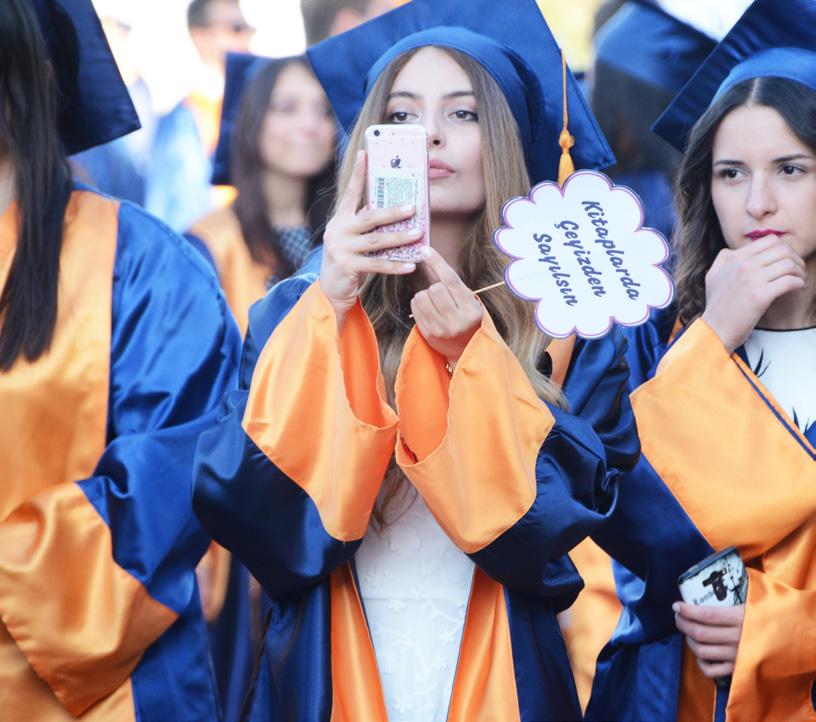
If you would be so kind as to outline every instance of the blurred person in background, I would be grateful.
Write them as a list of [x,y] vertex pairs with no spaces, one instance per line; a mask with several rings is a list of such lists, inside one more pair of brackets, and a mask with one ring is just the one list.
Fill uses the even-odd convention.
[[[333,114],[321,86],[302,56],[275,60],[240,54],[229,54],[220,136],[214,164],[213,183],[233,185],[239,194],[228,207],[217,210],[192,225],[187,237],[213,261],[228,302],[243,334],[247,329],[250,305],[264,296],[269,286],[297,271],[321,235],[333,200],[335,151],[337,131]],[[247,569],[215,542],[197,569],[205,615],[210,627],[211,651],[225,719],[237,719],[248,681],[252,652],[260,638],[260,587],[252,584]]]
[[333,197],[334,165],[337,131],[333,113],[321,86],[303,57],[274,60],[239,54],[229,55],[220,137],[214,163],[213,184],[234,186],[238,195],[228,207],[213,212],[193,223],[187,234],[202,241],[213,260],[227,299],[242,332],[246,330],[249,307],[265,294],[270,285],[292,274],[302,265],[316,238],[320,238]]
[[211,187],[212,157],[216,147],[224,88],[227,52],[247,52],[255,30],[245,20],[238,0],[193,0],[188,7],[187,20],[190,37],[201,60],[191,91],[175,108],[159,120],[152,152],[152,164],[147,185],[146,208],[176,230],[182,232],[194,221],[215,207],[226,205],[235,194],[229,189],[216,190]]
[[0,531],[0,718],[41,722],[136,720],[218,720],[216,694],[194,569],[209,541],[192,513],[190,494],[192,452],[200,431],[212,422],[215,402],[234,386],[241,340],[211,270],[188,244],[134,204],[113,200],[74,184],[66,156],[111,140],[138,128],[138,121],[89,0],[2,0],[0,8],[0,238]]
[[661,9],[658,3],[629,0],[597,32],[594,41],[596,56],[590,84],[591,105],[616,154],[617,164],[607,172],[617,184],[629,186],[638,193],[645,206],[645,225],[655,228],[670,239],[674,223],[672,189],[681,154],[651,131],[651,125],[713,48],[716,40]]
[[78,177],[103,192],[112,196],[144,205],[146,196],[146,185],[152,145],[155,133],[156,117],[153,110],[150,90],[141,75],[131,44],[131,30],[137,17],[132,4],[115,0],[94,0],[94,5],[118,68],[138,115],[141,128],[115,140],[76,154],[71,159],[76,168]]
[[407,1],[405,0],[301,0],[301,7],[306,35],[307,45],[311,46],[327,38],[347,31]]

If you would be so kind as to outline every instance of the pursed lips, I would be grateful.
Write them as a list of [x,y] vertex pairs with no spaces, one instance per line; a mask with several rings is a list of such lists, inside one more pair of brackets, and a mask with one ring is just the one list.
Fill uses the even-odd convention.
[[446,163],[437,159],[429,161],[429,168],[428,172],[430,180],[446,178],[455,173],[454,169]]

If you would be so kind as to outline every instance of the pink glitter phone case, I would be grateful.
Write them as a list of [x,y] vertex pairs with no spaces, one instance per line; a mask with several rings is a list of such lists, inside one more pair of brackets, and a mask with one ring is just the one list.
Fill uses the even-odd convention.
[[422,260],[418,250],[429,243],[428,156],[426,131],[422,126],[413,124],[370,125],[365,134],[367,155],[367,195],[369,208],[387,208],[409,204],[416,206],[416,215],[406,221],[379,227],[378,232],[407,231],[421,226],[424,234],[420,240],[412,244],[375,252],[371,255],[394,260],[416,262]]

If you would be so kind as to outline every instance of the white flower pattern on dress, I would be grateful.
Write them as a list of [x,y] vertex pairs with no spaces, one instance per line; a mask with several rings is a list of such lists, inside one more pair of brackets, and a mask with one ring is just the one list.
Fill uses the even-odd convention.
[[365,608],[380,673],[389,721],[396,722],[443,722],[447,716],[474,567],[470,559],[451,542],[438,525],[419,495],[405,503],[407,507],[382,534],[370,528],[355,558],[362,600]]

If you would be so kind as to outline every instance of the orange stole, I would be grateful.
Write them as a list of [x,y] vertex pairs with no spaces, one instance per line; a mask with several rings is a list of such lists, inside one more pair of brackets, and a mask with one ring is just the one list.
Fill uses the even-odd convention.
[[214,259],[220,284],[243,336],[247,331],[249,307],[266,294],[268,280],[275,270],[266,265],[257,262],[253,259],[245,242],[239,222],[232,206],[212,212],[194,223],[189,231],[204,242]]
[[[89,192],[74,192],[67,208],[60,267],[58,319],[54,339],[48,352],[33,363],[20,358],[9,372],[0,373],[0,396],[3,400],[3,411],[0,417],[0,477],[4,481],[0,503],[0,521],[5,521],[17,506],[49,487],[90,476],[105,447],[106,437],[111,321],[111,289],[116,243],[118,205]],[[0,709],[4,718],[53,722],[75,719],[34,671],[8,631],[5,615],[0,628]],[[132,692],[129,681],[82,716],[82,720],[134,720]],[[19,224],[14,205],[0,219],[0,287],[4,286],[16,246]],[[42,602],[44,632],[54,635],[58,617],[50,617],[46,589]]]
[[[514,722],[520,719],[508,619],[503,586],[477,568],[473,580],[448,715],[448,722]],[[348,564],[344,564],[331,575],[331,646],[333,701],[331,722],[386,721],[387,717],[375,654],[360,599]]]
[[356,722],[363,720],[370,722],[387,722],[387,714],[374,650],[361,602],[349,564],[345,563],[331,574],[330,581],[332,706],[331,722]]
[[[816,666],[812,658],[816,635],[811,631],[813,615],[816,611],[816,525],[816,468],[809,443],[754,375],[737,356],[729,357],[718,338],[702,320],[695,321],[662,360],[656,376],[637,390],[632,397],[644,452],[709,544],[718,550],[734,543],[751,566],[746,614],[727,710],[727,720],[795,720],[814,719],[809,696]],[[705,685],[712,691],[714,683],[685,674],[681,691],[702,700]],[[687,701],[682,702],[683,721],[691,719]],[[722,430],[729,430],[726,444]]]

